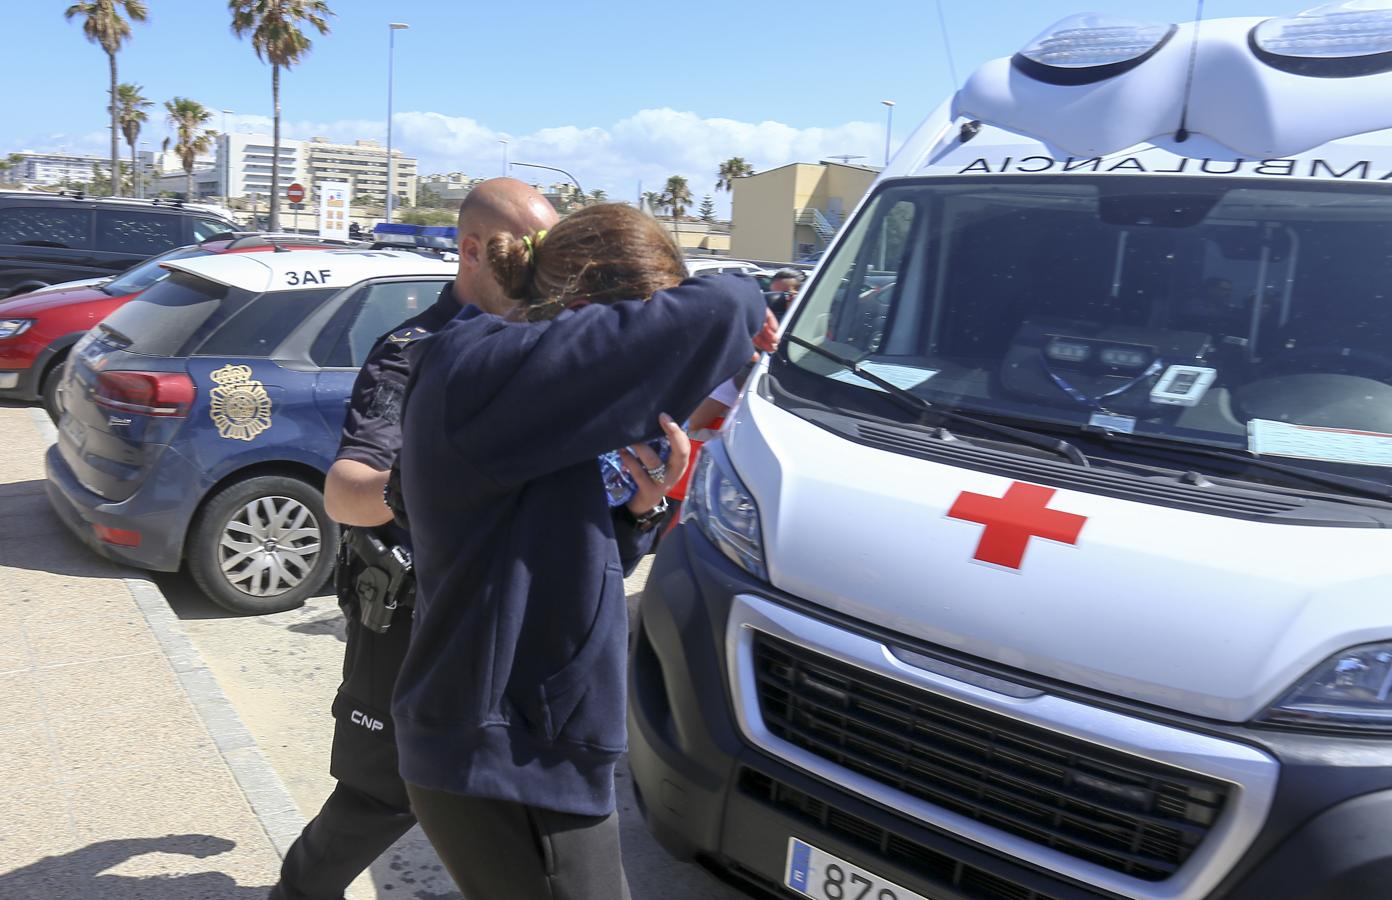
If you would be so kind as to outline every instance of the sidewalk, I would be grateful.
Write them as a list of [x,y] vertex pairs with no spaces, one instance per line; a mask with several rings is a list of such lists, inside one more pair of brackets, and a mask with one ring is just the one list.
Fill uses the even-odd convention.
[[304,820],[156,589],[139,574],[101,560],[72,537],[50,510],[43,486],[43,455],[52,431],[41,412],[0,405],[0,801],[0,896],[8,900],[261,900],[275,879],[282,853]]

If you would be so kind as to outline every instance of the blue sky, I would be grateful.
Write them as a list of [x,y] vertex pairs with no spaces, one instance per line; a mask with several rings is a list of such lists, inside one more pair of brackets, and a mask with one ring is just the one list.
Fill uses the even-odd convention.
[[[669,173],[686,175],[697,196],[712,189],[717,162],[740,153],[759,169],[838,153],[859,154],[882,161],[885,99],[895,99],[895,144],[953,89],[933,0],[672,3],[630,0],[583,4],[537,0],[509,4],[450,0],[328,0],[337,15],[302,65],[282,77],[282,107],[287,137],[383,137],[385,133],[387,22],[408,22],[412,29],[397,33],[394,144],[420,160],[422,171],[464,171],[472,175],[501,174],[503,136],[513,159],[568,167],[586,185],[628,198],[642,179],[650,190]],[[23,149],[105,152],[106,57],[61,15],[69,0],[6,0],[3,18],[9,82],[0,109],[0,153]],[[151,15],[119,56],[120,78],[141,84],[152,100],[188,95],[214,110],[232,109],[229,130],[269,130],[270,71],[230,29],[224,0],[146,0]],[[959,77],[988,59],[1011,54],[1053,21],[1084,9],[1173,22],[1193,17],[1193,0],[941,0]],[[1288,14],[1315,3],[1284,0],[1207,0],[1207,17]],[[166,129],[154,120],[143,137],[156,148]]]

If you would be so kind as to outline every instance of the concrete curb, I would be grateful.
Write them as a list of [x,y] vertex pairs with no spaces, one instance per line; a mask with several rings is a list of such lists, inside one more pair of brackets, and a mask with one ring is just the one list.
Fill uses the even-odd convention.
[[[198,651],[186,635],[158,586],[143,577],[132,575],[123,579],[179,681],[185,695],[203,724],[277,853],[283,858],[303,828],[305,821],[284,784],[254,740]],[[32,407],[29,412],[36,428],[46,441],[56,442],[58,432],[44,410]]]

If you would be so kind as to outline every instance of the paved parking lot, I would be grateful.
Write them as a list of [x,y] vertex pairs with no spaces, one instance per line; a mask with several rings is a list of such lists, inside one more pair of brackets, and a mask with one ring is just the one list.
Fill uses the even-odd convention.
[[[44,495],[42,454],[53,433],[43,417],[19,405],[0,408],[0,643],[0,769],[7,773],[0,794],[9,812],[0,819],[0,898],[7,900],[251,900],[263,897],[275,878],[281,853],[332,788],[327,761],[333,722],[327,712],[340,678],[344,623],[332,597],[317,597],[300,610],[264,617],[233,616],[210,602],[182,575],[148,577],[101,560],[68,533],[52,512]],[[746,896],[694,866],[674,861],[649,837],[636,810],[625,767],[620,766],[620,800],[626,869],[637,900],[737,900]],[[350,899],[442,900],[460,897],[418,829],[412,831],[354,884]],[[628,584],[637,591],[647,572],[640,570]]]
[[[332,597],[316,597],[300,610],[268,616],[238,618],[207,601],[186,576],[174,575],[155,577],[183,627],[261,747],[306,817],[313,815],[334,784],[328,773],[328,755],[332,724],[327,710],[338,684],[343,648],[343,619]],[[720,883],[698,867],[673,861],[649,836],[635,806],[625,766],[621,765],[619,785],[625,865],[635,900],[747,900],[746,894]],[[415,900],[442,900],[459,896],[419,829],[414,829],[353,886],[352,900],[371,898],[411,898]],[[629,581],[630,592],[639,588],[646,575],[646,564]]]

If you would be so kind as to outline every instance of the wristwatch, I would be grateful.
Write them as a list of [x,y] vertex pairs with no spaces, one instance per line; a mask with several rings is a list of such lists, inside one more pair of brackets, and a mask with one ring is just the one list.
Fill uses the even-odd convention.
[[638,533],[646,533],[654,529],[663,519],[670,508],[667,500],[664,496],[656,506],[641,514],[634,514],[625,507]]

